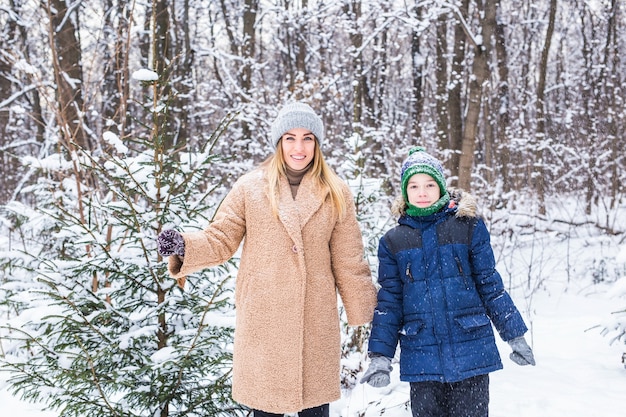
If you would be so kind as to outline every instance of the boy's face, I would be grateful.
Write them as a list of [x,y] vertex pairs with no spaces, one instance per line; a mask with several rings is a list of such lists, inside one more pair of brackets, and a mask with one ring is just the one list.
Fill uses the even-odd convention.
[[440,190],[436,181],[430,175],[418,173],[411,176],[407,184],[407,195],[409,202],[414,206],[420,208],[427,208],[439,200],[440,196]]

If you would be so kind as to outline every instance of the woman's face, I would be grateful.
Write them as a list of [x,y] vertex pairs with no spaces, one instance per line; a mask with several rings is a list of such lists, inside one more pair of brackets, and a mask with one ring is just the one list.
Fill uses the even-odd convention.
[[294,128],[283,134],[280,142],[282,149],[283,157],[288,167],[294,170],[301,170],[307,167],[314,157],[316,142],[315,136],[308,130],[304,128]]
[[420,208],[427,208],[439,200],[440,196],[440,190],[436,181],[430,175],[418,173],[418,174],[412,175],[407,184],[407,196],[410,203],[414,206]]

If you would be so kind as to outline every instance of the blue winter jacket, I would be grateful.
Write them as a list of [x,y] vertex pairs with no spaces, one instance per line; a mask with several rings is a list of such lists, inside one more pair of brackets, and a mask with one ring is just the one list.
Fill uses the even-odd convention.
[[492,323],[503,340],[507,341],[523,335],[528,329],[504,286],[501,277],[495,268],[495,261],[488,231],[482,219],[476,216],[475,210],[463,209],[464,200],[468,199],[473,205],[473,198],[465,193],[458,204],[454,202],[437,213],[423,217],[400,216],[399,225],[386,233],[379,243],[378,255],[379,261],[378,281],[381,287],[378,294],[378,302],[373,319],[369,347],[370,353],[393,357],[400,341],[400,379],[409,382],[426,381],[455,382],[501,369],[502,365],[495,341]]

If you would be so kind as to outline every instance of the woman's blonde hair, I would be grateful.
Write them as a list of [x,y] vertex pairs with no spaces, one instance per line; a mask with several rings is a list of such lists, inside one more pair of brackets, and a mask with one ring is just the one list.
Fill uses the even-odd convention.
[[[316,139],[312,165],[310,169],[314,179],[325,191],[324,198],[330,198],[334,211],[339,214],[339,218],[343,220],[347,207],[347,203],[343,192],[342,181],[324,160],[318,141]],[[272,212],[275,217],[278,217],[279,193],[279,188],[280,178],[286,175],[286,165],[281,144],[279,140],[275,153],[264,162],[265,169],[268,180],[268,195]]]

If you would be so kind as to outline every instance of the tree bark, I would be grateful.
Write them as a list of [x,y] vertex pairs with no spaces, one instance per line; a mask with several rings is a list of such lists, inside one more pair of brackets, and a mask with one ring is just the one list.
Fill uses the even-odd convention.
[[[611,0],[611,7],[609,13],[606,48],[605,67],[610,81],[608,84],[602,83],[605,87],[605,96],[608,101],[609,114],[614,115],[622,114],[622,109],[618,102],[620,99],[623,104],[623,94],[622,83],[619,76],[620,58],[618,40],[618,23],[624,20],[618,18],[619,9],[617,0]],[[618,139],[620,131],[624,132],[624,124],[623,120],[616,117],[610,117],[609,123],[611,160],[612,162],[609,168],[610,176],[609,192],[610,200],[610,209],[615,210],[620,202],[619,198],[621,182],[619,178],[620,167],[624,167],[623,162],[624,155]]]
[[536,106],[537,128],[535,136],[536,144],[534,151],[535,155],[534,162],[536,169],[533,169],[533,180],[538,201],[538,208],[539,214],[546,214],[545,199],[545,192],[546,194],[543,149],[543,142],[547,139],[546,134],[545,111],[545,89],[548,60],[550,47],[554,30],[555,20],[557,5],[557,0],[550,0],[550,7],[548,24],[544,46],[543,46],[539,65],[537,89],[536,98],[537,96]]
[[472,66],[472,76],[470,82],[468,95],[467,114],[463,132],[462,151],[459,163],[459,187],[466,190],[471,190],[471,178],[478,131],[478,125],[481,109],[484,84],[489,76],[488,58],[491,52],[491,40],[495,32],[497,7],[496,0],[487,0],[484,2],[483,19],[481,20],[483,45],[475,45],[474,52],[474,58]]
[[[421,42],[420,44],[421,33],[414,28],[412,33],[411,42],[411,58],[412,80],[412,98],[413,102],[412,133],[414,137],[421,138],[422,133],[421,128],[424,104],[423,89],[423,81],[424,59],[421,50]],[[415,13],[416,20],[421,20],[423,8],[417,5],[414,7]]]
[[[450,172],[450,177],[452,185],[459,185],[460,159],[462,150],[463,124],[463,104],[462,93],[463,83],[462,76],[464,68],[466,41],[466,35],[461,23],[457,21],[454,30],[454,48],[450,75],[449,104],[448,108],[450,129],[449,137],[450,143],[451,155],[447,165]],[[465,19],[468,14],[469,0],[462,0],[459,6],[459,13]]]
[[[300,19],[300,23],[298,25],[295,60],[296,66],[296,79],[304,82],[308,81],[308,72],[306,67],[307,53],[307,49],[308,25],[306,24],[307,16],[305,15]],[[301,10],[307,14],[308,14],[308,0],[301,0]]]
[[123,137],[126,132],[126,127],[130,122],[127,112],[127,103],[129,95],[128,45],[129,39],[130,11],[125,0],[108,0],[105,8],[103,41],[104,70],[102,88],[103,105],[102,113],[106,122],[105,130],[111,131]]
[[[509,106],[510,102],[509,87],[509,75],[508,58],[505,31],[505,25],[503,25],[496,16],[495,50],[497,62],[498,82],[498,91],[496,115],[495,114],[497,132],[496,137],[497,142],[494,147],[496,152],[495,165],[496,172],[498,172],[504,193],[508,193],[511,189],[511,182],[509,176],[510,152],[509,147],[508,130],[510,122],[510,113]],[[497,7],[500,11],[500,0],[497,0]]]
[[[253,71],[256,49],[256,22],[259,4],[259,0],[245,0],[244,4],[243,19],[243,42],[241,46],[241,57],[243,61],[240,77],[241,87],[243,94],[240,98],[244,102],[249,101],[249,92],[252,86]],[[244,138],[250,138],[252,134],[249,124],[245,120],[242,124],[242,134]]]
[[362,135],[362,129],[360,126],[363,121],[363,59],[362,52],[363,36],[358,26],[358,22],[361,17],[361,0],[350,0],[344,4],[344,12],[349,18],[352,25],[352,29],[349,36],[350,40],[350,49],[352,52],[352,68],[354,80],[353,85],[353,114],[352,119],[353,125],[358,133]]
[[66,148],[72,150],[77,146],[84,149],[90,149],[94,147],[85,133],[84,105],[83,94],[82,53],[78,33],[78,8],[68,9],[67,3],[63,0],[48,0],[44,5],[49,17],[49,32],[57,99],[57,119],[61,134],[61,140]]
[[[16,174],[18,166],[18,160],[13,154],[11,150],[11,144],[14,138],[11,130],[11,112],[7,109],[0,109],[0,204],[5,204],[10,198],[17,182]],[[4,102],[12,96],[13,91],[13,87],[11,71],[13,63],[9,57],[14,55],[14,47],[17,41],[14,36],[17,32],[18,26],[16,20],[10,15],[5,25],[1,30],[0,46],[1,50],[7,52],[4,54],[0,54],[0,103]],[[15,16],[19,16],[16,12]]]
[[[382,120],[383,98],[386,92],[387,84],[387,73],[390,66],[388,52],[388,40],[389,26],[386,22],[386,19],[382,19],[381,24],[382,28],[374,39],[374,51],[370,60],[362,59],[362,73],[360,78],[363,113],[362,122],[364,126],[374,129],[379,127]],[[365,143],[362,152],[365,157],[364,174],[373,177],[386,176],[388,172],[388,165],[386,155],[386,150],[380,137],[370,134],[368,129],[364,134]],[[389,0],[378,3],[383,16],[388,15],[390,10]]]
[[259,0],[245,0],[243,16],[243,42],[241,48],[241,56],[243,60],[243,66],[241,74],[241,85],[244,92],[248,92],[251,88],[252,82],[253,65],[256,49],[256,29],[255,27],[258,9]]
[[193,106],[193,72],[194,52],[191,42],[189,13],[190,9],[189,0],[182,0],[182,6],[175,7],[174,14],[174,32],[176,35],[173,54],[175,58],[173,64],[173,71],[175,75],[172,80],[172,84],[174,89],[173,106],[173,115],[175,118],[175,128],[174,146],[180,150],[186,146],[191,135],[190,130],[191,117],[190,112]]
[[299,86],[301,87],[303,82],[309,81],[307,63],[309,55],[309,38],[311,18],[308,6],[308,0],[302,0],[299,5],[289,1],[284,2],[284,14],[281,18],[280,26],[287,28],[294,24],[293,30],[281,30],[281,35],[285,36],[283,41],[285,53],[281,53],[282,64],[286,70],[286,77],[288,80],[288,88],[292,93],[297,91]]
[[437,129],[436,133],[440,149],[451,149],[450,132],[449,104],[448,83],[449,85],[447,58],[448,53],[447,32],[448,26],[447,24],[448,16],[442,13],[437,20],[436,35],[436,109],[437,119],[436,123]]

